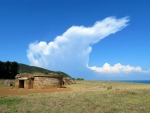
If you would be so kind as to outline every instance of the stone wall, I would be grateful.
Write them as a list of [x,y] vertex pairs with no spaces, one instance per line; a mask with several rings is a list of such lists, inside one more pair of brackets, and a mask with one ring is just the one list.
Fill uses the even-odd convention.
[[69,78],[64,78],[63,81],[64,81],[64,85],[76,84],[76,83],[73,79]]
[[49,88],[58,87],[62,87],[62,84],[60,78],[44,77],[34,77],[34,81],[33,88],[43,88],[41,89]]
[[13,87],[11,88],[15,87],[15,82],[17,82],[13,79],[0,79],[0,86],[11,87]]

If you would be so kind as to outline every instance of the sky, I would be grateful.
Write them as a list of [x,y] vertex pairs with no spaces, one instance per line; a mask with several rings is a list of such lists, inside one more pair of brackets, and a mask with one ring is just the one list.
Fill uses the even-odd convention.
[[138,1],[130,0],[19,0],[0,0],[0,61],[12,61],[45,68],[51,70],[65,72],[75,78],[83,78],[89,80],[150,80],[150,64],[149,60],[150,56],[150,29],[150,12],[149,14],[150,6],[150,0],[136,0]]

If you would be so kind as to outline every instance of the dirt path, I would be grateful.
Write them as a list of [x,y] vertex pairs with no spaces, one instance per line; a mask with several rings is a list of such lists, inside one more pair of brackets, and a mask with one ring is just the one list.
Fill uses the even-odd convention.
[[0,88],[0,96],[19,96],[31,94],[36,93],[47,93],[62,92],[67,92],[72,90],[68,88],[59,88],[53,89],[55,88],[51,89],[18,89],[4,88]]

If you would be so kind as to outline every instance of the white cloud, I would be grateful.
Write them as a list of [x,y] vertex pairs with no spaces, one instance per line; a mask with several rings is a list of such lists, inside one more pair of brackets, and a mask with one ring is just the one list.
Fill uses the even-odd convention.
[[128,25],[126,24],[129,20],[128,16],[120,19],[116,19],[115,17],[109,17],[101,21],[97,21],[94,25],[90,27],[80,26],[72,26],[61,35],[56,37],[54,40],[48,43],[44,41],[39,42],[31,43],[27,51],[27,56],[32,66],[33,65],[43,67],[53,70],[58,70],[67,72],[73,70],[83,70],[87,68],[86,65],[87,65],[89,60],[89,56],[92,50],[92,45],[98,42],[102,39],[106,37],[111,34],[113,34],[121,30]]
[[137,66],[136,67],[128,65],[123,65],[119,63],[115,64],[112,66],[110,64],[106,63],[101,67],[91,66],[93,67],[87,66],[87,67],[92,70],[96,72],[98,72],[102,74],[128,74],[133,72],[144,73],[149,73],[150,71],[149,70],[145,71],[142,70],[141,67]]

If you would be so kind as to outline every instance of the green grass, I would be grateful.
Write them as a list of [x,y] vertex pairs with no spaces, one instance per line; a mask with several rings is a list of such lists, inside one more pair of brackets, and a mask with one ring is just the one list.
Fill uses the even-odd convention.
[[77,84],[71,85],[66,86],[72,89],[72,91],[71,92],[67,92],[59,93],[61,92],[54,93],[32,94],[24,96],[18,97],[1,97],[0,100],[0,111],[3,113],[8,112],[12,113],[15,112],[22,113],[20,112],[27,113],[149,113],[150,111],[150,85],[141,84],[127,83],[112,82],[96,81],[78,81]]
[[20,103],[22,99],[18,98],[6,97],[0,97],[0,105],[7,105],[7,106],[19,104]]
[[17,106],[18,105],[21,103],[22,99],[21,98],[7,97],[0,97],[0,111],[3,113],[3,112],[7,113],[11,113],[20,112],[16,109],[18,109]]

